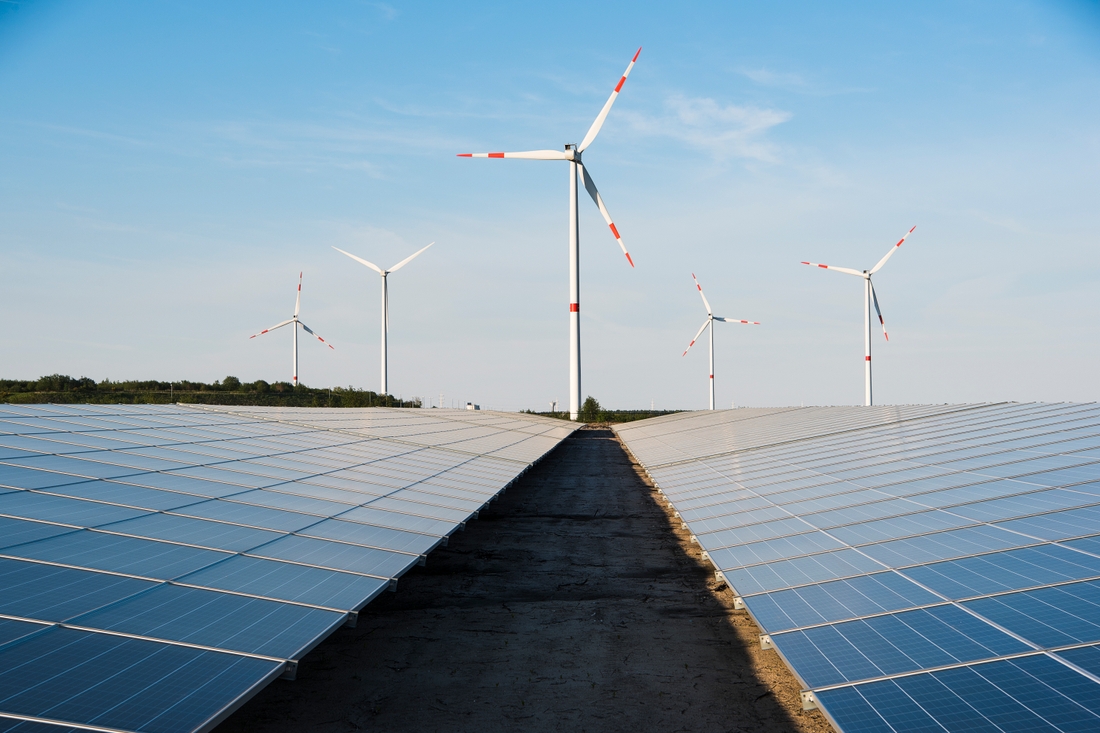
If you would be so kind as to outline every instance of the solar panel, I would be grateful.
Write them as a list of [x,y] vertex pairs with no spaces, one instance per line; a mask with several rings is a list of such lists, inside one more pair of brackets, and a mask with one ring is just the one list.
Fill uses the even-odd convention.
[[273,678],[293,675],[299,659],[417,564],[574,429],[566,422],[534,416],[440,410],[264,408],[102,405],[0,405],[0,732],[43,733],[88,729],[172,733],[209,730]]
[[820,708],[840,731],[1100,730],[1100,407],[1093,404],[1001,404],[842,408],[747,409],[674,415],[617,426],[615,431],[646,470],[712,564],[762,630],[761,644],[777,651],[802,684],[804,705]]

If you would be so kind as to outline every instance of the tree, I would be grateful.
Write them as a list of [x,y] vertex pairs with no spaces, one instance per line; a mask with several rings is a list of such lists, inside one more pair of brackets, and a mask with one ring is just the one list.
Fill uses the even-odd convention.
[[583,422],[597,422],[599,419],[601,407],[598,401],[592,396],[588,396],[582,405],[579,414],[578,419]]

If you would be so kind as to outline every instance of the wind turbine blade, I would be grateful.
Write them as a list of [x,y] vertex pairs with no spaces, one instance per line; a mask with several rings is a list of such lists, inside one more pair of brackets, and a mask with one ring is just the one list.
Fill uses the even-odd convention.
[[299,282],[297,290],[296,301],[294,315],[296,318],[299,314],[300,306],[300,297],[302,281],[302,273],[300,272]]
[[872,282],[870,287],[874,306],[884,333],[885,340],[890,341],[885,326],[884,321],[878,301],[876,292]]
[[389,274],[398,270],[434,244],[434,241],[428,245],[407,258],[403,260],[388,270]]
[[686,356],[686,355],[690,349],[703,333],[710,324],[711,320],[708,316],[707,322],[706,320],[703,325],[696,334],[691,341],[688,346],[683,353],[682,356]]
[[701,286],[693,272],[692,274],[693,279],[701,296],[705,306],[708,312],[708,315],[712,315],[712,309],[703,292]]
[[594,140],[598,134],[609,112],[624,84],[636,61],[640,54],[641,48],[639,48],[612,92],[609,98],[594,121],[580,145],[578,147],[578,152],[583,152]]
[[615,238],[631,266],[634,267],[632,259],[624,244],[614,223],[608,212],[594,183],[586,168],[578,162],[577,166],[581,173],[583,182],[586,189],[597,206]]
[[913,226],[888,252],[870,271],[870,275],[876,273],[887,261],[902,244],[910,234],[917,228]]
[[760,325],[760,322],[751,321],[728,318],[720,317],[713,317],[714,320],[719,321],[731,323],[737,323],[751,325]]
[[831,266],[823,264],[802,261],[801,264],[817,267],[819,268],[831,270],[862,277],[864,276],[862,272],[854,269]]
[[282,327],[289,324],[293,322],[294,319],[289,319],[281,323],[264,330],[249,337],[251,339],[255,338],[259,336]]
[[315,337],[321,342],[328,346],[331,350],[335,348],[321,337],[321,336],[316,333],[305,324],[299,320],[299,324],[303,327],[303,329]]
[[511,158],[537,160],[567,160],[568,157],[565,151],[549,150],[537,150],[533,151],[511,152],[470,153],[460,154],[456,157],[481,158]]
[[381,274],[384,272],[376,265],[366,260],[356,256],[337,247],[333,246],[335,250],[362,264],[367,266]]

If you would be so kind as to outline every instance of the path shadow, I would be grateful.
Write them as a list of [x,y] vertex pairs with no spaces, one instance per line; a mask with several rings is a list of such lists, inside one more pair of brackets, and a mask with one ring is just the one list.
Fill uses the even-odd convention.
[[403,577],[395,594],[385,594],[361,612],[357,627],[340,630],[301,661],[296,682],[276,681],[217,728],[218,733],[246,731],[768,731],[831,731],[821,714],[801,712],[796,681],[774,653],[759,650],[758,631],[746,614],[732,610],[732,593],[716,584],[713,574],[610,429],[584,429],[574,434],[428,559],[428,564]]

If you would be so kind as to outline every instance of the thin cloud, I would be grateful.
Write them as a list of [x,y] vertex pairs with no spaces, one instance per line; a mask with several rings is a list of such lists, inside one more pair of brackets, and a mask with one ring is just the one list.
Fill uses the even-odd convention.
[[730,104],[722,105],[710,98],[692,98],[676,95],[665,100],[665,114],[659,116],[631,115],[630,121],[635,130],[644,134],[669,137],[706,151],[716,158],[748,158],[768,162],[778,162],[778,152],[776,146],[764,138],[769,130],[791,119],[791,112]]
[[394,20],[398,16],[398,11],[392,6],[382,2],[369,2],[368,5],[376,9],[383,18],[388,21]]
[[789,72],[778,72],[761,67],[757,69],[738,69],[737,73],[762,86],[812,96],[830,96],[874,92],[874,88],[860,87],[849,87],[831,88],[817,81],[809,80],[797,73]]
[[807,82],[799,74],[793,73],[776,72],[761,68],[757,69],[741,70],[742,75],[759,84],[767,86],[801,90],[807,88]]

